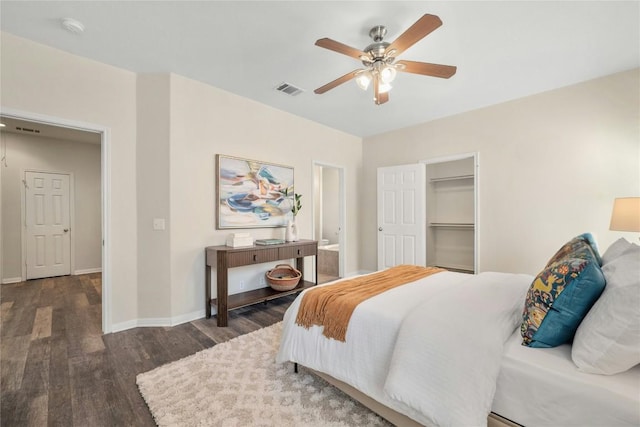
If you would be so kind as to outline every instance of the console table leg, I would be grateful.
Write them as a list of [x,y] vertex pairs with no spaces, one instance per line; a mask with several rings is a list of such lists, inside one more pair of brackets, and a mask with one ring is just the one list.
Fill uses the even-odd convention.
[[[206,317],[208,320],[211,316],[211,268],[208,264],[205,267],[205,311]],[[206,253],[205,256],[206,258]]]
[[226,258],[222,259],[220,256],[218,259],[217,274],[217,294],[216,298],[217,304],[217,325],[220,327],[224,327],[228,326],[228,275],[227,271]]

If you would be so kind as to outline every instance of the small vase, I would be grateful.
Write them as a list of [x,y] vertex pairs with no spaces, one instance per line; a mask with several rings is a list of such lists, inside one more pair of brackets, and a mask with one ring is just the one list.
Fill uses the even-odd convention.
[[298,240],[297,225],[296,227],[295,221],[289,220],[288,220],[286,228],[285,239],[285,241],[290,242],[294,242]]

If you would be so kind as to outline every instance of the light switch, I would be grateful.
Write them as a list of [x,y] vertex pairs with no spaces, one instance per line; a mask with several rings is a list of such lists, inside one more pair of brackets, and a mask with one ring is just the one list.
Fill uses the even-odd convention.
[[153,229],[156,230],[164,230],[165,228],[165,219],[163,218],[154,218],[153,221]]

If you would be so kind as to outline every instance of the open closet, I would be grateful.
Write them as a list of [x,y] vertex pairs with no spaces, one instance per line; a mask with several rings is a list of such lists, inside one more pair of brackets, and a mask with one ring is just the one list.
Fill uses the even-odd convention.
[[435,159],[426,161],[426,178],[427,182],[426,193],[427,220],[426,261],[428,266],[438,266],[452,270],[472,273],[476,272],[476,186],[477,182],[476,169],[477,161],[475,154],[446,159]]

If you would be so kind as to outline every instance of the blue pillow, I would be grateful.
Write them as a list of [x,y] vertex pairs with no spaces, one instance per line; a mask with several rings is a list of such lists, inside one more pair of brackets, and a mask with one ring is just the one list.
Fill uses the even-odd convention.
[[552,258],[549,263],[535,278],[527,293],[521,327],[524,346],[545,348],[557,346],[571,341],[580,323],[589,310],[603,292],[606,282],[600,267],[597,249],[588,239],[581,235],[564,245]]

